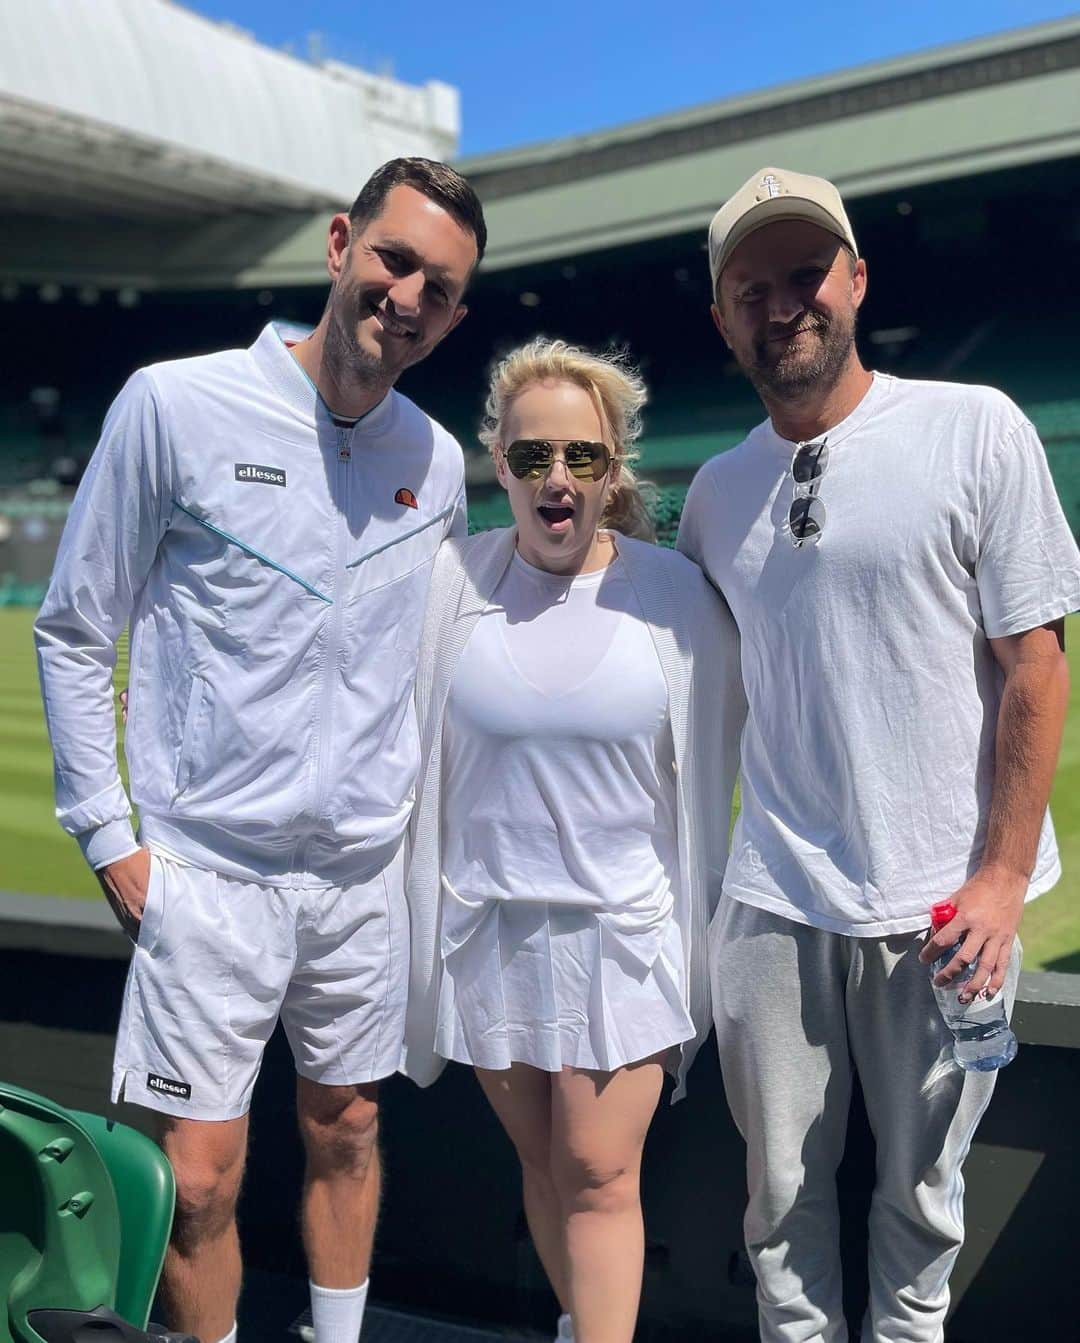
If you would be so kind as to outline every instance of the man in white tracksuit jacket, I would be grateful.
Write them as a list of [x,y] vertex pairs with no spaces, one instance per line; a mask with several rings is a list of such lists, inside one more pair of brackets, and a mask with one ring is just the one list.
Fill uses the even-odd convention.
[[[46,714],[55,757],[58,817],[98,875],[116,916],[136,942],[116,1045],[113,1093],[160,1112],[162,1143],[177,1175],[177,1213],[162,1285],[171,1325],[211,1343],[234,1340],[241,1267],[234,1209],[246,1152],[247,1114],[263,1048],[280,1014],[294,1053],[307,1166],[302,1212],[317,1341],[359,1337],[380,1179],[375,1144],[378,1080],[397,1070],[402,1046],[408,956],[400,855],[419,758],[411,691],[429,576],[440,541],[465,529],[463,459],[456,440],[392,387],[402,370],[426,356],[466,313],[461,299],[486,242],[482,209],[470,186],[446,165],[402,158],[381,167],[328,232],[329,300],[316,331],[292,346],[268,325],[251,348],[155,365],[135,373],[115,402],[73,506],[35,631]],[[141,827],[136,841],[116,759],[112,680],[117,640],[130,624],[131,664],[126,756]]]

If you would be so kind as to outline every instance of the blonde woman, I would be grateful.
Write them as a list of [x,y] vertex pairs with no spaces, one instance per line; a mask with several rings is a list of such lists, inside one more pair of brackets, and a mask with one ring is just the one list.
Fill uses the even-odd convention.
[[492,374],[483,437],[509,498],[515,526],[446,545],[437,559],[421,647],[417,697],[425,762],[417,796],[409,887],[414,947],[405,1071],[426,1085],[448,1058],[470,1065],[521,1158],[525,1210],[534,1243],[564,1313],[558,1332],[581,1343],[630,1343],[637,1314],[645,1244],[638,1186],[641,1152],[667,1067],[677,1076],[676,1099],[709,1020],[705,933],[720,892],[743,706],[734,623],[695,565],[655,544],[631,467],[645,393],[640,377],[620,359],[594,355],[560,341],[537,339],[502,359]]

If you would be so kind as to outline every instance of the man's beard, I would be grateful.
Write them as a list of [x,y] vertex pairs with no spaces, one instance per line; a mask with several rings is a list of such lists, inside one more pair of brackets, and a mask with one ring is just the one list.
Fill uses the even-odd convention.
[[778,358],[770,355],[768,342],[764,339],[754,341],[754,362],[737,361],[761,397],[777,401],[798,401],[810,391],[826,392],[837,383],[850,357],[855,338],[855,312],[853,308],[850,313],[834,317],[809,309],[801,318],[797,330],[813,332],[818,338],[812,351],[808,354],[792,346],[783,349]]
[[356,387],[367,388],[389,380],[389,376],[380,358],[364,349],[358,341],[357,329],[364,315],[365,300],[358,287],[339,281],[337,292],[330,297],[331,308],[323,354],[324,363],[334,383],[343,389]]

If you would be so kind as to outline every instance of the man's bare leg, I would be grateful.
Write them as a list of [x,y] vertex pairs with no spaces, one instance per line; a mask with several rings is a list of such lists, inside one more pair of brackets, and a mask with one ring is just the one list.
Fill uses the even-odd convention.
[[241,1259],[235,1212],[246,1157],[248,1116],[224,1121],[206,1121],[159,1115],[159,1142],[172,1166],[176,1182],[176,1206],[171,1237],[164,1264],[160,1290],[170,1328],[195,1335],[206,1343],[215,1343],[227,1335],[235,1320],[241,1282]]
[[352,1289],[367,1281],[379,1204],[381,1176],[377,1144],[378,1114],[377,1083],[327,1087],[298,1077],[297,1105],[299,1122],[306,1153],[306,1164],[302,1208],[302,1229],[311,1280],[323,1288]]

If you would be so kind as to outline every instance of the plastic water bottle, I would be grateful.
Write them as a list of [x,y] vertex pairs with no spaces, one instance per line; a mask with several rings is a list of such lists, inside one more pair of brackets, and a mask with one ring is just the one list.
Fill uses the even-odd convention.
[[[958,990],[974,976],[978,965],[978,957],[964,971],[945,986],[932,986],[942,1016],[954,1038],[953,1055],[960,1067],[966,1070],[992,1071],[1007,1065],[1016,1056],[1018,1045],[1005,1014],[1004,996],[1000,992],[990,999],[979,993],[967,1005],[959,1003]],[[934,904],[930,911],[933,930],[937,931],[952,921],[958,912],[951,900]],[[939,973],[960,950],[962,944],[959,940],[932,962],[931,977]]]

